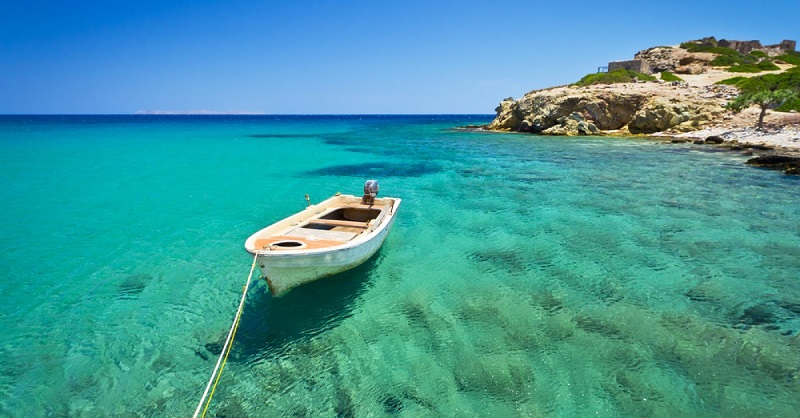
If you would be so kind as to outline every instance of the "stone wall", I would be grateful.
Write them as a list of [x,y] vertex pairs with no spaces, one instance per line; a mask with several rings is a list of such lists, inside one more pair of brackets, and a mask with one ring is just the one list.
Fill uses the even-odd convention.
[[720,39],[717,46],[730,48],[735,50],[741,53],[746,54],[754,50],[759,50],[763,48],[762,44],[758,40],[746,41]]
[[779,44],[763,46],[758,40],[749,41],[727,40],[723,39],[718,42],[718,46],[730,48],[744,54],[749,53],[754,50],[768,50],[773,49],[783,51],[795,51],[796,45],[796,41],[792,40],[784,40]]
[[795,51],[796,49],[796,41],[792,40],[784,40],[779,44],[775,46],[777,46],[786,51]]
[[623,69],[631,71],[634,71],[646,74],[653,74],[650,65],[645,61],[636,59],[634,60],[609,62],[608,67],[609,72],[613,71],[617,69]]

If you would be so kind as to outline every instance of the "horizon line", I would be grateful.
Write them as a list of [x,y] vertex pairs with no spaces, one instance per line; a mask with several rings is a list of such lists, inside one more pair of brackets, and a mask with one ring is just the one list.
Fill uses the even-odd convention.
[[135,112],[133,113],[0,113],[0,116],[140,116],[144,117],[151,116],[437,116],[441,115],[456,116],[467,116],[474,115],[478,116],[493,115],[496,113],[143,113]]

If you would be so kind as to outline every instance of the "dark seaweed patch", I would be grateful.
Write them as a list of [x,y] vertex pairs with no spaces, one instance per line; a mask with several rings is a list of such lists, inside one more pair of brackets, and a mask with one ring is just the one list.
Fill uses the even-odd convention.
[[221,341],[212,342],[205,344],[204,347],[206,350],[216,356],[218,356],[222,351],[224,344],[224,340],[219,340]]
[[605,282],[600,285],[598,292],[598,295],[602,301],[609,305],[618,302],[622,300],[623,296],[619,294],[617,288],[606,282]]
[[332,166],[310,171],[306,174],[318,176],[339,176],[363,178],[368,177],[384,178],[389,177],[416,177],[437,172],[441,170],[437,165],[426,163],[416,163],[404,164],[373,162],[367,163]]
[[756,305],[746,309],[740,317],[739,319],[740,323],[747,325],[756,325],[773,324],[777,321],[775,309],[771,304],[763,304],[759,305]]
[[792,314],[800,316],[800,303],[786,301],[782,301],[778,303],[780,307],[792,313]]
[[582,315],[578,315],[573,318],[577,326],[577,327],[587,332],[601,335],[608,338],[618,339],[621,338],[621,331],[615,327],[613,323],[607,322],[590,316]]
[[484,251],[482,252],[475,252],[470,255],[468,259],[481,263],[488,263],[499,269],[506,271],[511,274],[527,272],[528,264],[517,252],[511,251]]
[[389,395],[383,401],[383,405],[385,413],[395,414],[401,412],[404,408],[403,402],[396,397]]
[[557,313],[563,309],[564,305],[562,301],[554,296],[550,293],[546,293],[534,296],[533,301],[539,306],[546,311],[551,314]]
[[117,291],[117,299],[133,299],[143,292],[152,280],[153,276],[145,274],[135,274],[125,278],[118,286]]
[[336,403],[335,408],[336,416],[344,418],[347,417],[355,417],[355,405],[352,398],[348,392],[339,387],[336,391],[335,399]]
[[800,304],[788,301],[771,300],[749,307],[740,314],[732,328],[745,330],[757,325],[768,331],[780,331],[783,336],[791,335],[794,331],[787,328],[788,323],[786,322],[798,317],[800,309]]

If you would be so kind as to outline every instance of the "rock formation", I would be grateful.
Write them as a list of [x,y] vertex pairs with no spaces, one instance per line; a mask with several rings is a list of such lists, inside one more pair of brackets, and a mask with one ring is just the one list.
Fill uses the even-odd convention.
[[[691,52],[682,46],[648,48],[636,54],[634,60],[609,63],[609,70],[613,65],[630,70],[632,66],[656,73],[668,71],[678,74],[687,82],[675,83],[651,82],[623,83],[582,87],[568,86],[533,91],[516,100],[504,99],[496,109],[497,116],[486,128],[492,130],[527,132],[549,135],[649,134],[660,133],[679,134],[704,128],[730,115],[723,105],[738,94],[738,88],[722,85],[713,85],[714,81],[735,76],[749,76],[753,74],[732,74],[710,65],[719,53],[707,52]],[[728,45],[745,50],[759,50],[767,54],[769,49],[794,50],[794,41],[785,41],[778,45],[763,47],[757,42],[725,41]],[[688,42],[700,46],[699,50],[708,50],[718,45],[717,39],[712,37]]]
[[[547,135],[599,135],[606,131],[616,134],[647,134],[669,130],[684,132],[699,129],[723,114],[722,101],[714,96],[707,98],[688,87],[680,87],[665,83],[630,83],[613,85],[599,85],[584,87],[561,87],[536,91],[527,94],[518,100],[506,99],[496,108],[497,116],[486,128],[493,130],[528,132]],[[705,91],[726,90],[724,86],[708,86]]]
[[771,155],[767,156],[762,156],[750,159],[745,164],[777,170],[781,170],[788,174],[800,174],[800,158],[791,156]]
[[648,62],[653,72],[674,71],[679,65],[680,60],[691,54],[689,52],[681,48],[665,47],[655,47],[638,52],[633,58]]

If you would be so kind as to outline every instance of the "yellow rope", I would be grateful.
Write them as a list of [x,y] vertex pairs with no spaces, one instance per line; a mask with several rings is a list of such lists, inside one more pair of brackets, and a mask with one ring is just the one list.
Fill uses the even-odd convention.
[[[246,283],[243,287],[243,292],[237,312],[222,351],[203,395],[192,418],[197,418],[200,411],[207,396],[208,398],[202,413],[202,417],[204,417],[209,407],[215,390],[219,381],[232,346],[235,335],[239,325],[246,295],[248,290],[257,261],[258,253],[255,253],[248,278]],[[209,390],[211,387],[213,381],[213,388],[209,395]]]
[[[224,369],[228,356],[230,353],[235,336],[241,319],[241,315],[237,315],[235,322],[235,325],[229,346],[225,348],[226,352],[220,368],[219,372],[216,377],[214,384],[210,393],[201,417],[205,417],[216,389],[218,383],[224,370]],[[247,289],[246,287],[243,287],[243,294],[246,293]]]

